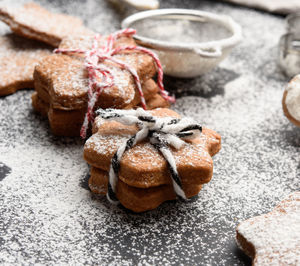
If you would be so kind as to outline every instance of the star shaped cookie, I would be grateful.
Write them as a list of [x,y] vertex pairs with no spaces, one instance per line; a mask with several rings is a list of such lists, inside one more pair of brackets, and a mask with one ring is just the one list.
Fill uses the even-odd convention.
[[[46,102],[50,103],[54,108],[64,110],[70,110],[86,108],[87,104],[88,78],[86,67],[84,64],[83,57],[75,55],[73,56],[58,54],[54,54],[44,59],[36,68],[34,74],[35,88],[41,98]],[[109,87],[103,89],[99,98],[99,105],[103,108],[111,107],[118,108],[124,108],[125,106],[138,104],[139,100],[132,75],[127,71],[111,63],[103,63],[110,69],[114,76],[115,86]],[[148,55],[140,53],[124,53],[114,56],[118,59],[125,62],[133,67],[139,76],[142,82],[149,80],[155,75],[156,69],[152,58]],[[59,47],[63,49],[82,49],[89,50],[93,42],[93,35],[70,38],[66,38]],[[132,38],[127,38],[123,37],[116,41],[115,46],[119,47],[131,45],[136,45]]]
[[[54,134],[64,136],[79,136],[79,132],[87,110],[89,79],[83,56],[77,54],[71,55],[54,54],[47,57],[36,66],[34,73],[34,85],[36,92],[32,97],[32,103],[35,110],[43,114],[48,116],[51,128]],[[136,87],[134,79],[131,73],[110,62],[103,62],[106,68],[110,69],[114,77],[114,86],[103,88],[94,107],[109,108],[128,109],[136,107],[140,105],[141,99]],[[113,56],[131,66],[137,73],[140,79],[147,107],[151,109],[158,107],[168,107],[169,103],[159,94],[157,84],[151,79],[156,73],[156,67],[151,56],[138,52],[128,51]],[[58,48],[62,49],[78,49],[87,50],[91,49],[94,39],[94,35],[83,35],[85,36],[70,37],[63,40]],[[136,44],[131,37],[122,37],[115,41],[114,47],[132,46]],[[106,37],[99,39],[99,46],[102,42]]]
[[253,259],[253,265],[300,265],[300,192],[294,192],[287,198],[278,205],[270,212],[266,214],[248,219],[248,220],[241,222],[237,228],[237,242],[244,252]]
[[1,60],[0,69],[0,96],[2,96],[14,93],[17,90],[27,88],[33,88],[33,75],[34,69],[38,62],[51,54],[52,48],[42,43],[22,38],[13,34],[7,34],[0,37],[0,62]]
[[58,14],[52,13],[35,3],[25,3],[23,7],[7,6],[0,6],[0,20],[8,24],[13,32],[24,37],[41,41],[58,48],[58,46],[63,38],[68,36],[88,34],[93,32],[92,31],[84,27],[81,20],[78,18],[64,14]]

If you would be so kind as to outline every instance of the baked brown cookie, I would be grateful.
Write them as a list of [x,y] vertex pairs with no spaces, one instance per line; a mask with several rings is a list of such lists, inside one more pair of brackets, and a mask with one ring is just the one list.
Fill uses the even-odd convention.
[[0,62],[1,60],[0,69],[0,96],[11,94],[20,89],[29,88],[33,88],[33,76],[34,68],[38,63],[42,59],[51,54],[52,49],[48,46],[42,43],[22,38],[13,34],[7,34],[3,36],[0,36]]
[[[86,112],[86,108],[70,110],[66,110],[58,109],[54,108],[49,102],[44,101],[44,99],[49,100],[47,92],[43,91],[33,93],[32,98],[32,105],[35,111],[48,118],[51,130],[54,135],[61,136],[79,136],[80,131],[84,118]],[[158,90],[157,85],[154,81],[150,79],[143,84],[143,90],[147,105],[147,109],[152,109],[163,106],[167,106],[169,105],[157,92]],[[133,107],[132,105],[124,106],[124,109],[129,109]]]
[[[96,42],[97,46],[101,47],[108,42],[113,35],[101,37],[89,35],[72,37],[63,40],[59,48],[60,52],[68,51],[68,54],[55,54],[46,58],[35,68],[34,75],[36,93],[32,98],[33,107],[38,111],[44,114],[47,113],[53,133],[57,135],[70,136],[78,136],[80,132],[78,128],[80,129],[79,125],[84,123],[86,117],[90,99],[94,99],[93,110],[98,107],[105,108],[109,108],[128,109],[137,107],[142,104],[142,98],[136,84],[137,82],[133,74],[121,64],[126,64],[136,74],[140,81],[143,98],[146,102],[146,108],[152,109],[158,107],[168,107],[169,103],[163,97],[158,94],[159,89],[157,84],[151,79],[156,73],[156,66],[154,60],[149,54],[140,52],[135,50],[127,50],[110,56],[113,60],[105,60],[98,62],[96,66],[93,60],[93,67],[104,69],[113,77],[113,85],[109,86],[103,86],[98,96],[94,98],[89,91],[91,79],[90,73],[87,67],[86,54],[90,53],[106,57],[106,52],[93,48]],[[119,36],[117,32],[117,37],[114,40],[111,49],[122,49],[125,47],[135,47],[135,43],[131,36],[124,35]],[[103,74],[92,78],[101,83],[104,78]],[[115,60],[122,63],[114,63]]]
[[237,228],[237,234],[236,238],[238,244],[245,253],[253,259],[253,265],[299,265],[300,261],[300,192],[294,192],[273,209],[271,212],[260,216],[254,217],[240,223]]
[[[118,180],[115,191],[116,196],[123,206],[136,212],[146,211],[155,208],[166,200],[175,199],[177,195],[188,198],[197,194],[200,190],[202,185],[210,181],[213,171],[213,164],[211,156],[215,155],[221,148],[221,139],[219,135],[212,130],[204,128],[201,134],[181,142],[182,146],[175,147],[170,144],[159,147],[160,143],[153,140],[152,135],[154,126],[150,135],[129,148],[126,146],[125,151],[119,159]],[[108,121],[100,116],[95,119],[93,130],[93,134],[87,141],[84,148],[84,159],[92,166],[91,177],[89,183],[91,190],[96,193],[103,194],[107,192],[108,176],[113,167],[112,164],[123,145],[130,139],[134,142],[133,138],[140,133],[136,125],[123,124],[116,121]],[[169,137],[162,143],[166,144],[167,139],[184,134],[189,135],[200,129],[196,124],[189,124],[184,128],[180,128],[179,132],[174,131],[176,127],[180,127],[180,123],[184,121],[177,113],[169,109],[164,108],[160,108],[146,112],[141,109],[124,111],[109,110],[103,111],[105,115],[111,113],[111,119],[122,117],[123,111],[126,116],[123,121],[131,120],[133,115],[141,119],[153,119],[158,122],[160,118],[167,118],[166,123],[171,123],[175,126],[171,131],[170,135],[158,126],[158,136]],[[175,170],[181,183],[181,188],[175,188],[173,176]],[[165,156],[170,156],[173,158],[167,160]],[[171,164],[176,170],[170,168]],[[143,201],[138,200],[142,197]],[[172,164],[175,162],[176,167]],[[160,150],[163,148],[167,150]]]
[[58,48],[58,46],[63,38],[68,36],[88,34],[93,32],[82,25],[82,21],[78,18],[64,14],[58,14],[52,13],[35,3],[28,3],[21,7],[5,6],[0,6],[0,19],[8,25],[13,32],[24,37],[41,41]]
[[282,102],[283,110],[286,117],[295,125],[299,127],[300,127],[300,75],[297,75],[290,81],[284,92]]
[[[88,89],[88,74],[82,57],[78,56],[72,56],[57,54],[45,58],[36,68],[34,73],[35,87],[37,91],[41,96],[45,102],[49,102],[55,109],[70,110],[86,108],[88,97],[87,93]],[[109,65],[116,76],[116,81],[115,86],[103,89],[97,105],[103,108],[111,107],[118,108],[122,108],[132,103],[135,98],[136,93],[133,79],[131,75],[127,72],[114,65]],[[135,68],[142,81],[150,79],[156,72],[154,64],[151,57],[146,55],[134,53],[119,55],[119,59],[129,63]],[[92,43],[92,36],[86,37],[70,38],[62,42],[62,48],[65,49],[67,48],[74,49],[74,42],[81,49],[85,48],[90,49],[89,45]],[[123,38],[115,43],[115,46],[131,45],[135,42],[130,38]],[[42,97],[46,93],[50,96]],[[41,92],[44,89],[45,93]]]

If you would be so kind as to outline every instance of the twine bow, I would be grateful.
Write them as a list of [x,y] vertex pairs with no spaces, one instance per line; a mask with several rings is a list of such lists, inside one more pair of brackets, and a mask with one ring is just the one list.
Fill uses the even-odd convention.
[[147,138],[151,144],[161,153],[167,162],[171,177],[174,190],[179,197],[186,199],[186,195],[182,188],[181,179],[177,171],[175,160],[169,147],[171,146],[176,149],[180,149],[185,144],[184,140],[196,138],[202,133],[202,127],[190,118],[182,118],[180,119],[168,117],[155,117],[140,107],[136,110],[99,109],[96,113],[105,120],[114,120],[125,125],[136,125],[139,130],[136,134],[131,137],[122,144],[112,158],[109,173],[109,177],[107,197],[110,202],[118,202],[115,192],[118,179],[118,174],[120,167],[120,162],[124,152],[130,149],[138,143]]
[[113,48],[115,41],[121,37],[132,37],[137,31],[133,29],[124,29],[111,34],[107,39],[103,41],[103,45],[99,47],[100,34],[95,35],[92,47],[90,50],[76,49],[63,49],[59,48],[54,50],[55,53],[69,54],[84,54],[85,66],[88,72],[89,83],[88,86],[88,107],[80,133],[81,137],[85,139],[89,123],[92,123],[94,119],[93,109],[103,89],[114,86],[114,77],[110,69],[103,64],[104,61],[112,62],[118,65],[122,69],[124,69],[131,73],[134,79],[135,84],[140,95],[142,108],[146,109],[146,103],[142,89],[140,80],[136,70],[124,62],[115,58],[114,55],[118,54],[125,51],[136,51],[141,52],[150,56],[153,58],[157,68],[158,73],[157,82],[161,94],[164,99],[170,102],[174,102],[175,101],[174,97],[169,96],[167,91],[164,90],[163,81],[163,72],[161,64],[157,56],[152,52],[146,48],[135,46],[128,46]]

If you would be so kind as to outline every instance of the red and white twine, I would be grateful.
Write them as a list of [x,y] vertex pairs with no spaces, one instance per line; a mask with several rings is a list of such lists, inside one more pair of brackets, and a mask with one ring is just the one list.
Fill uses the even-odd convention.
[[92,47],[90,50],[76,49],[61,49],[59,48],[54,50],[55,53],[70,54],[84,54],[85,66],[87,68],[89,81],[88,92],[88,103],[87,110],[82,127],[81,128],[80,134],[82,138],[86,138],[86,132],[90,123],[92,123],[94,119],[94,107],[103,89],[114,86],[114,77],[111,71],[102,63],[105,61],[109,61],[115,63],[121,68],[126,70],[132,75],[141,99],[141,104],[143,109],[147,109],[146,104],[139,77],[135,69],[124,62],[115,58],[116,57],[113,56],[125,51],[138,51],[151,56],[155,62],[158,74],[157,79],[157,83],[161,94],[164,99],[170,102],[174,102],[175,101],[174,97],[169,96],[167,91],[165,91],[163,83],[163,70],[159,59],[153,52],[145,48],[136,46],[128,46],[112,48],[116,40],[121,37],[130,37],[136,33],[136,30],[132,29],[126,29],[115,32],[109,35],[107,39],[103,41],[103,45],[99,46],[101,35],[97,34],[95,35]]

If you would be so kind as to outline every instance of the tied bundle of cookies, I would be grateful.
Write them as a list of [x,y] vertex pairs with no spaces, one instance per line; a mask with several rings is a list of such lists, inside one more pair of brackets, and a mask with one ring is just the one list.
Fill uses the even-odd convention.
[[[63,40],[53,55],[47,57],[36,67],[34,72],[35,92],[32,97],[32,103],[34,108],[41,113],[48,116],[51,128],[54,134],[64,136],[76,136],[80,135],[84,138],[89,124],[93,122],[93,115],[95,108],[106,108],[129,109],[141,106],[145,109],[150,109],[169,106],[169,101],[174,101],[164,89],[162,81],[163,77],[162,69],[157,56],[147,49],[136,46],[132,37],[136,31],[132,29],[125,29],[106,36],[102,36],[98,34],[90,34],[73,37],[68,37]],[[157,84],[152,78],[157,74]]]
[[34,84],[33,79],[33,71],[38,62],[51,54],[53,49],[51,46],[57,47],[64,37],[74,35],[91,33],[91,31],[84,27],[80,19],[70,16],[62,14],[55,14],[48,11],[34,3],[28,3],[21,7],[7,6],[0,5],[0,20],[9,25],[13,33],[9,33],[0,37],[0,58],[1,62],[0,69],[0,96],[8,95],[20,89],[29,88],[33,88]]
[[221,138],[215,131],[202,127],[190,118],[182,118],[175,112],[166,108],[159,108],[148,112],[140,108],[136,110],[101,109],[96,112],[100,115],[96,118],[93,128],[93,134],[87,141],[84,148],[84,158],[91,166],[91,175],[89,181],[89,187],[95,194],[106,194],[110,202],[119,202],[127,208],[136,212],[141,212],[153,209],[165,201],[172,200],[178,197],[186,199],[198,194],[203,184],[209,182],[212,177],[213,169],[213,164],[211,156],[215,155],[221,148]]

